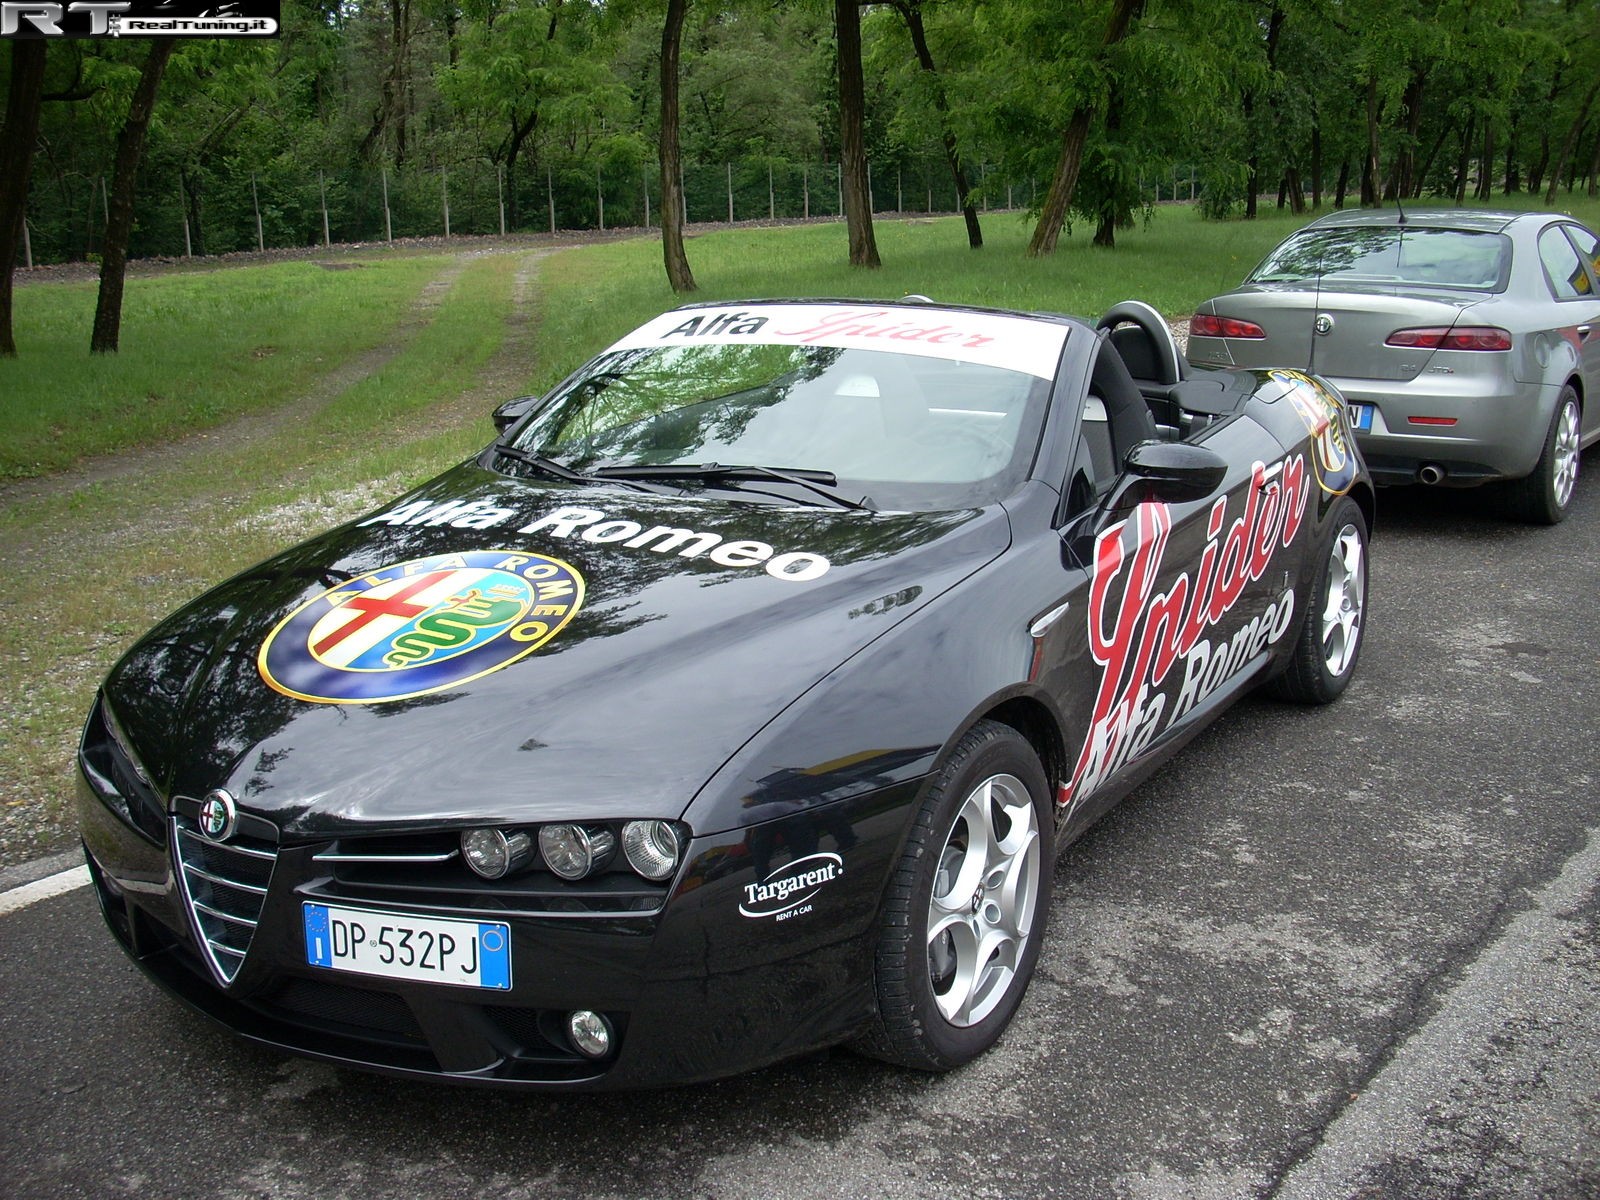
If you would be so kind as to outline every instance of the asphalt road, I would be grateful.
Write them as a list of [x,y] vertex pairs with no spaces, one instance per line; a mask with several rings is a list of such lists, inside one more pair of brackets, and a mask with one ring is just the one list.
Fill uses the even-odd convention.
[[1548,531],[1503,524],[1469,496],[1385,492],[1373,554],[1369,633],[1359,675],[1341,703],[1322,711],[1251,701],[1232,712],[1062,858],[1040,973],[1008,1038],[986,1059],[942,1079],[907,1074],[836,1052],[707,1087],[621,1097],[529,1098],[400,1083],[251,1050],[164,998],[115,950],[83,888],[0,914],[0,1188],[5,1197],[798,1197],[1594,1197],[1600,1194],[1600,832],[1594,747],[1600,724],[1600,454],[1590,453],[1572,520]]

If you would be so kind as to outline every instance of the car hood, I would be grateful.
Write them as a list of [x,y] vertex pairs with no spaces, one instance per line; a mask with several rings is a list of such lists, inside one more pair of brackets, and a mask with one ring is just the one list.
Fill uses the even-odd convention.
[[[705,493],[692,498],[604,487],[540,486],[466,464],[379,511],[290,550],[232,579],[168,618],[135,646],[108,676],[104,695],[148,774],[166,794],[197,797],[226,786],[245,809],[271,817],[289,837],[472,821],[678,816],[721,764],[766,722],[863,646],[1002,552],[1011,538],[1003,507],[919,515],[786,507]],[[346,631],[408,630],[380,644],[429,648],[421,618],[367,614],[383,605],[426,601],[416,587],[439,580],[432,598],[471,591],[472,569],[494,563],[538,580],[515,636],[500,636],[424,670],[325,666],[344,649],[328,645]],[[479,582],[509,584],[487,594],[516,599],[517,580],[479,570]]]
[[[1335,378],[1407,381],[1419,375],[1432,352],[1386,346],[1386,339],[1398,329],[1455,325],[1466,311],[1492,297],[1481,291],[1436,289],[1401,291],[1394,285],[1342,286],[1314,289],[1303,284],[1252,283],[1203,304],[1199,311],[1257,323],[1265,331],[1265,339],[1196,339],[1191,358],[1236,367],[1297,367]],[[1327,318],[1327,333],[1313,334],[1319,316]]]

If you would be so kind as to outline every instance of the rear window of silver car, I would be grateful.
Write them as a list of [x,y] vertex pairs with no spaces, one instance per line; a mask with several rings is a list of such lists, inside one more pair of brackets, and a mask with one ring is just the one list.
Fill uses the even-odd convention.
[[1493,291],[1503,290],[1509,269],[1510,243],[1503,235],[1491,232],[1393,226],[1366,226],[1306,231],[1285,241],[1245,280],[1250,283],[1303,282],[1381,284]]

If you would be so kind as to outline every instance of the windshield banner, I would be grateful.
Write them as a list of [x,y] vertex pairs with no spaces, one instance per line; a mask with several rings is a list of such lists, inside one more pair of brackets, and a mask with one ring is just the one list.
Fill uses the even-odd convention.
[[1055,376],[1068,327],[1044,321],[967,311],[862,305],[769,304],[669,311],[610,346],[609,351],[675,346],[751,344],[810,345],[902,353],[1014,370],[1048,380]]

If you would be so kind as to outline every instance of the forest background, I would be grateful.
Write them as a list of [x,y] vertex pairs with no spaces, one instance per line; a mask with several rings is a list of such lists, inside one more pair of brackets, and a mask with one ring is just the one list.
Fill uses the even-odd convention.
[[[1193,198],[1210,217],[1254,216],[1260,199],[1295,211],[1404,197],[1479,198],[1580,188],[1593,197],[1600,161],[1600,0],[672,0],[283,0],[281,39],[185,41],[162,65],[131,201],[128,254],[172,256],[417,236],[661,225],[664,177],[681,181],[681,221],[819,217],[850,209],[852,124],[860,133],[866,213],[969,210],[970,241],[984,208],[1025,208],[1036,223],[1028,253],[1049,253],[1062,230],[1108,245],[1153,202]],[[17,261],[95,261],[105,250],[119,142],[159,42],[111,39],[55,41],[42,58],[36,137]],[[0,55],[0,85],[17,107],[23,42]],[[20,129],[11,114],[0,134],[0,177]],[[681,152],[676,173],[663,167],[669,131]],[[664,120],[664,85],[674,82],[677,121]]]

